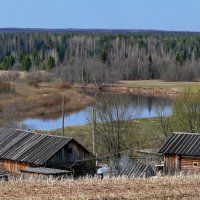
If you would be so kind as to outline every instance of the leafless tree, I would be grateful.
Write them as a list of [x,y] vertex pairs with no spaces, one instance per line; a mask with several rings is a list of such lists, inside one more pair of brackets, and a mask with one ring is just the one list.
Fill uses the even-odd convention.
[[105,95],[102,103],[96,105],[96,113],[95,134],[95,142],[97,146],[97,149],[98,153],[105,155],[105,154],[110,155],[112,155],[112,161],[116,164],[120,157],[121,157],[121,153],[119,153],[125,149],[126,149],[126,143],[125,139],[129,132],[129,129],[130,117],[128,113],[128,109],[125,105],[120,98],[116,98],[116,96],[109,96],[105,97]]

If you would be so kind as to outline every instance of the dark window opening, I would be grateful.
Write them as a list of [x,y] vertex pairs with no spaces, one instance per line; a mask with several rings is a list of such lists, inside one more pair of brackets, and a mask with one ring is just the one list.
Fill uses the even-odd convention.
[[193,167],[198,167],[198,163],[197,162],[193,162]]
[[72,153],[72,148],[68,148],[67,151],[67,153]]

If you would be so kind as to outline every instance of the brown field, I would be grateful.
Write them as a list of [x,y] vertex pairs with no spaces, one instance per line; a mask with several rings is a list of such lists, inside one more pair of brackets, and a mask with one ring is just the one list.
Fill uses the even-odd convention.
[[164,178],[150,179],[138,179],[132,180],[124,178],[119,178],[100,180],[95,179],[75,180],[66,180],[62,181],[50,180],[22,180],[6,182],[0,182],[0,199],[5,200],[63,200],[76,199],[80,200],[85,199],[120,199],[153,200],[174,199],[187,200],[185,199],[191,200],[200,199],[200,178],[196,177],[180,178],[168,178]]

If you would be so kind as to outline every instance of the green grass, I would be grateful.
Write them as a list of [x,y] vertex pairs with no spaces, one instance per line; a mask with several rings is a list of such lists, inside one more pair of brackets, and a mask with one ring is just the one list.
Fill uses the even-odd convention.
[[[145,118],[143,119],[131,120],[130,123],[130,132],[126,134],[126,144],[127,148],[134,148],[138,149],[143,148],[151,148],[158,147],[158,148],[162,145],[162,141],[157,139],[163,137],[161,131],[159,127],[159,119],[157,118]],[[74,138],[87,148],[87,149],[91,151],[92,149],[92,129],[91,125],[86,125],[84,126],[75,126],[65,127],[65,135],[69,137],[73,137]],[[53,131],[48,131],[49,135],[50,134],[62,135],[62,129],[58,129]]]
[[140,80],[138,81],[120,81],[120,85],[121,83],[123,86],[139,88],[152,88],[157,89],[155,88],[163,89],[167,89],[175,91],[182,91],[185,87],[192,86],[200,86],[200,82],[168,82],[160,80]]
[[[85,125],[83,126],[73,126],[65,127],[64,131],[64,135],[68,137],[72,137],[74,138],[88,149],[91,150],[92,138],[92,129],[90,125]],[[48,131],[47,133],[55,135],[62,135],[62,129],[56,129],[58,130]]]

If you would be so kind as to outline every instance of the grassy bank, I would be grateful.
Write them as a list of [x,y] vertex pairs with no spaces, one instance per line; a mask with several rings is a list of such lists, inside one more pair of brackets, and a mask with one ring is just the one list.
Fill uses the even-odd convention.
[[[159,147],[161,146],[163,142],[162,140],[163,136],[160,127],[159,119],[157,118],[145,118],[143,119],[131,120],[130,123],[130,130],[126,135],[126,142],[127,148],[134,148],[138,149],[145,148],[152,148]],[[65,127],[65,135],[71,137],[73,137],[86,147],[88,149],[92,152],[92,126],[90,125],[86,125],[84,126],[75,126]],[[62,129],[58,129],[53,131],[48,131],[47,133],[51,134],[62,135]]]
[[185,178],[183,177],[171,178],[163,177],[165,178],[149,179],[134,179],[132,180],[124,178],[118,178],[103,180],[94,179],[72,180],[57,181],[55,180],[27,180],[4,182],[0,182],[0,199],[8,200],[23,200],[27,199],[34,200],[48,200],[53,199],[55,200],[74,199],[126,199],[150,200],[157,199],[155,200],[172,199],[191,199],[195,200],[200,198],[200,186],[199,188],[200,180],[198,177],[189,177]]
[[9,116],[12,112],[12,115],[18,118],[40,116],[44,118],[50,116],[51,118],[59,116],[61,112],[62,97],[65,96],[66,108],[67,112],[69,112],[82,109],[83,108],[94,103],[95,99],[86,95],[80,90],[74,88],[68,83],[64,81],[57,81],[52,82],[35,83],[27,82],[18,82],[14,83],[14,90],[3,93],[0,96],[0,109],[1,113]]
[[140,80],[138,81],[120,81],[120,83],[123,87],[124,86],[132,88],[141,88],[151,89],[149,88],[158,89],[167,89],[171,91],[180,92],[186,87],[191,86],[191,87],[196,86],[200,86],[200,82],[170,82],[159,80]]
[[150,96],[159,97],[166,97],[174,99],[178,93],[182,92],[185,89],[189,87],[200,87],[200,82],[168,82],[161,80],[140,80],[134,81],[136,80],[128,81],[119,81],[118,84],[104,84],[99,86],[93,85],[95,84],[90,84],[82,86],[80,85],[76,85],[76,87],[80,87],[84,88],[100,90],[105,92],[126,93],[138,95]]

